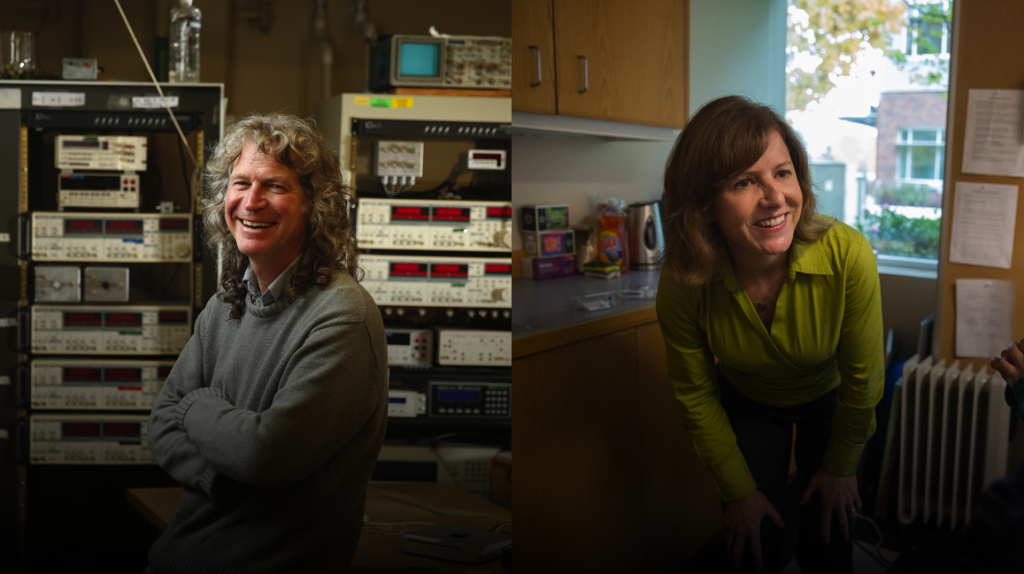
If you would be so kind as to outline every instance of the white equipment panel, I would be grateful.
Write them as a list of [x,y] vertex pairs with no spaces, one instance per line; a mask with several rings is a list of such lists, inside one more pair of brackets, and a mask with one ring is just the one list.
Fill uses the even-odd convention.
[[414,391],[402,390],[389,390],[389,417],[410,418],[426,414],[426,395]]
[[140,203],[139,199],[140,179],[137,173],[81,173],[61,173],[58,178],[58,206],[63,207],[110,208],[138,208]]
[[65,303],[81,302],[81,269],[76,266],[36,266],[34,276],[35,290],[34,301],[38,303],[48,302]]
[[373,297],[378,306],[383,305],[503,308],[512,308],[511,259],[498,258],[488,259],[445,257],[396,256],[361,255],[360,265],[366,273],[362,284]]
[[31,464],[156,464],[155,460],[148,446],[147,436],[149,415],[117,415],[47,414],[29,416],[29,460]]
[[174,361],[63,360],[35,360],[30,365],[30,387],[31,407],[37,409],[120,410],[150,410],[173,365]]
[[377,199],[360,198],[357,237],[358,247],[369,249],[450,250],[465,251],[510,252],[512,240],[512,208],[510,202],[486,202],[464,201]]
[[146,171],[147,138],[140,136],[97,136],[75,135],[57,135],[55,145],[55,167],[62,170],[111,170],[133,172]]
[[36,212],[31,215],[31,258],[36,261],[160,262],[186,262],[192,259],[192,216],[185,214],[109,214],[105,213],[71,214],[52,212]]
[[423,163],[424,143],[407,141],[378,141],[376,148],[376,159],[374,173],[379,177],[389,176],[394,177],[423,177]]
[[488,366],[511,367],[511,331],[476,330],[445,328],[438,328],[438,364],[446,366]]
[[95,307],[91,306],[31,306],[30,333],[32,354],[99,354],[122,355],[179,354],[191,335],[191,308],[186,306],[141,307],[137,306]]
[[434,333],[431,329],[417,329],[385,328],[388,348],[388,365],[411,368],[428,368],[432,366]]

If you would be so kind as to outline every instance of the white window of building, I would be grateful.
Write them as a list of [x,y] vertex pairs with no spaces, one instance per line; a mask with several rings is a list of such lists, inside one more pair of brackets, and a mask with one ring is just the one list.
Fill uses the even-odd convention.
[[900,46],[907,57],[949,55],[949,30],[945,15],[949,13],[948,3],[938,2],[922,2],[910,7],[908,12],[909,24],[903,30]]
[[897,180],[901,182],[927,184],[941,189],[942,181],[944,160],[945,132],[944,128],[910,128],[899,130],[897,145],[899,149],[897,159]]

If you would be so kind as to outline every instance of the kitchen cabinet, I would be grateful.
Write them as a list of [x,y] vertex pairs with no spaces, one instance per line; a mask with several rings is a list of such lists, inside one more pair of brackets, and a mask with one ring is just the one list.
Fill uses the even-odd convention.
[[652,306],[514,339],[512,408],[517,462],[515,496],[517,562],[539,572],[666,572],[683,561],[721,532],[721,508],[715,484],[694,451],[674,399],[667,372],[664,345]]
[[551,115],[556,113],[552,0],[512,0],[513,72],[512,106],[514,110]]
[[514,0],[512,8],[513,22],[513,111],[562,115],[680,129],[688,118],[688,44],[689,0],[644,0],[640,2],[625,2],[618,0]]

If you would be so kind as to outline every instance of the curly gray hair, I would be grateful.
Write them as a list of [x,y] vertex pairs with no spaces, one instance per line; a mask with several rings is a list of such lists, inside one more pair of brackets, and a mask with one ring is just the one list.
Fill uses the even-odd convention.
[[322,285],[329,283],[334,273],[343,270],[358,278],[358,257],[351,231],[349,211],[351,193],[342,182],[338,159],[312,121],[305,121],[291,114],[276,113],[264,115],[252,115],[237,122],[226,130],[206,167],[206,192],[202,201],[205,242],[210,251],[221,256],[222,275],[219,282],[220,298],[233,306],[231,318],[236,319],[244,315],[246,290],[241,280],[250,261],[240,252],[225,220],[225,202],[231,174],[235,163],[248,143],[253,143],[258,151],[270,155],[283,164],[295,170],[299,176],[309,220],[306,232],[306,247],[298,263],[298,269],[292,278],[288,292],[289,298],[296,298],[315,284]]

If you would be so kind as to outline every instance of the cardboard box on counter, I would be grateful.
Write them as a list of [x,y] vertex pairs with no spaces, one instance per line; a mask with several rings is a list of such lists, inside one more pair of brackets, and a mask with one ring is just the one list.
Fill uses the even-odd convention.
[[524,250],[529,254],[536,257],[540,257],[575,254],[574,232],[571,228],[542,231],[526,231],[522,233]]
[[547,279],[572,275],[576,272],[575,265],[575,256],[570,254],[545,257],[523,257],[521,260],[523,278],[542,279]]

